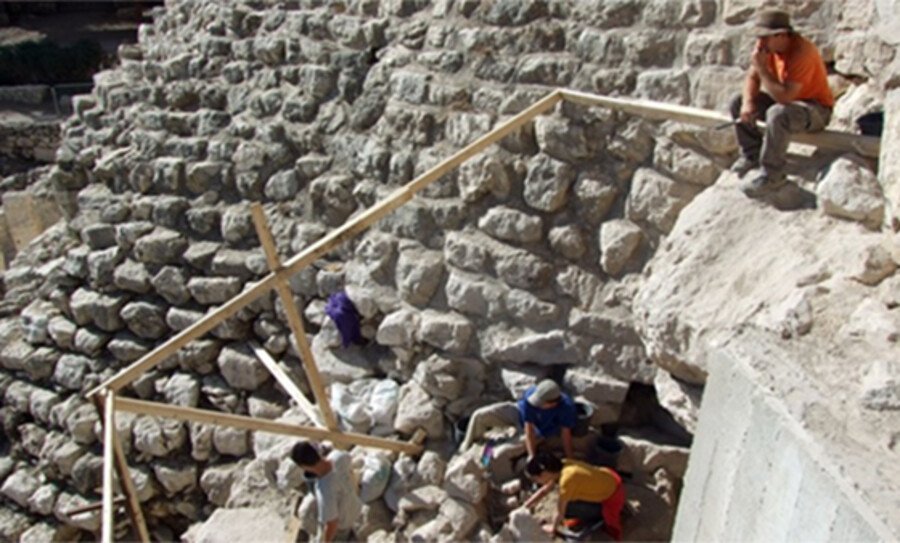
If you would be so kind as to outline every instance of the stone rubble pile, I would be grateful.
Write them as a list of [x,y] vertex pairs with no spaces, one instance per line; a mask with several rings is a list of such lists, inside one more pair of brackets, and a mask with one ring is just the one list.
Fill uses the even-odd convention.
[[[120,66],[97,75],[94,94],[76,98],[49,181],[67,221],[18,256],[4,276],[4,320],[0,322],[0,410],[8,453],[0,464],[3,539],[37,540],[99,530],[99,512],[67,517],[66,510],[98,499],[102,467],[99,419],[82,395],[269,272],[249,212],[249,201],[263,202],[281,257],[288,257],[559,86],[718,108],[740,84],[744,25],[752,13],[750,3],[697,0],[686,2],[499,0],[494,2],[403,0],[378,1],[199,2],[169,1],[140,32],[139,44],[120,48]],[[526,387],[566,366],[564,384],[570,393],[595,406],[594,425],[617,422],[630,385],[672,381],[654,362],[684,379],[659,349],[649,356],[631,306],[650,259],[676,226],[680,213],[716,180],[737,149],[730,133],[645,121],[610,111],[562,104],[441,179],[363,234],[293,276],[289,286],[307,322],[313,352],[343,426],[348,430],[407,439],[419,427],[437,444],[449,439],[454,422],[490,401],[518,397]],[[117,427],[154,535],[170,540],[220,507],[286,506],[303,479],[287,456],[293,439],[140,416],[118,415]],[[124,392],[138,398],[286,421],[305,422],[247,345],[256,340],[308,389],[281,302],[270,292],[133,382]],[[489,539],[492,532],[481,511],[487,487],[476,458],[434,454],[372,462],[357,448],[360,471],[390,469],[383,489],[373,488],[358,530],[377,541],[397,530],[414,540]],[[663,522],[645,538],[667,538],[687,453],[640,442],[635,493]],[[877,227],[883,205],[865,168],[850,160],[834,169],[820,190],[825,212]],[[346,347],[324,309],[329,294],[345,290],[360,311],[365,344]],[[691,430],[700,392],[666,384],[676,420]],[[872,255],[871,275],[886,276],[896,268]],[[526,522],[513,518],[510,533],[532,534]],[[835,51],[850,59],[857,40]]]

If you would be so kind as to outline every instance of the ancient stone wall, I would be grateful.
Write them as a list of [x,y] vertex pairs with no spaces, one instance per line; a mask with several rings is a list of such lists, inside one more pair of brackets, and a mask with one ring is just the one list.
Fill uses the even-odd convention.
[[[69,224],[50,244],[23,256],[5,277],[4,320],[0,329],[4,428],[11,451],[2,461],[5,528],[11,538],[28,528],[31,538],[99,528],[97,513],[68,517],[64,511],[97,498],[101,461],[96,412],[81,395],[267,273],[266,262],[250,219],[248,202],[263,201],[282,257],[293,254],[558,86],[719,108],[739,83],[750,45],[744,37],[754,1],[406,0],[333,2],[306,0],[292,2],[168,2],[140,32],[139,47],[124,49],[120,67],[97,75],[94,95],[76,97],[50,179]],[[508,399],[564,364],[567,390],[597,405],[595,424],[617,421],[630,384],[672,379],[653,364],[633,323],[631,300],[647,263],[689,202],[713,183],[736,152],[730,133],[648,122],[611,111],[563,104],[442,179],[367,232],[296,275],[290,285],[303,310],[317,362],[344,423],[357,431],[406,436],[421,426],[434,443],[448,437],[450,423],[492,399]],[[122,414],[116,423],[155,533],[170,538],[217,507],[261,503],[298,483],[300,473],[284,455],[293,440]],[[291,371],[303,373],[279,302],[267,295],[124,389],[139,398],[302,421],[246,345],[256,340]],[[474,459],[458,458],[447,470],[432,456],[417,465],[408,457],[395,464],[388,493],[367,504],[365,530],[389,529],[403,493],[420,487],[439,486],[430,506],[403,529],[427,537],[465,538],[486,527],[475,511],[485,494]],[[873,18],[836,19],[837,8],[868,2],[791,2],[832,58],[860,61],[853,33],[870,25]],[[346,289],[362,316],[366,344],[342,348],[337,331],[323,311],[328,295]],[[678,447],[669,463],[635,462],[635,473],[666,495],[669,524],[687,451]],[[398,401],[383,412],[354,409],[378,392]],[[667,537],[667,522],[659,533],[642,533],[642,539]]]
[[0,122],[0,156],[42,163],[53,163],[60,139],[60,121],[42,122],[17,122],[7,123]]

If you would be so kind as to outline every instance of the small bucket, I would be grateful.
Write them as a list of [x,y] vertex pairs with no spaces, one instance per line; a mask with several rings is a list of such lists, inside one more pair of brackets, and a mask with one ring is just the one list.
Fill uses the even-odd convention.
[[595,465],[617,469],[618,460],[624,448],[623,442],[617,438],[613,437],[599,436],[595,442],[590,455],[590,462]]
[[572,431],[572,435],[576,437],[582,437],[588,434],[590,427],[590,422],[594,412],[594,406],[587,403],[575,402],[576,412],[577,417],[575,426]]

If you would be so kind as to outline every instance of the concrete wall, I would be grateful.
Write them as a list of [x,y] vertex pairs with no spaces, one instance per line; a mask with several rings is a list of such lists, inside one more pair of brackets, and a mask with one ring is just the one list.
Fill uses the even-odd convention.
[[764,382],[750,365],[728,353],[718,354],[706,387],[673,534],[673,541],[758,541],[762,542],[833,541],[895,541],[895,536],[877,518],[852,485],[792,416],[778,398],[758,383]]

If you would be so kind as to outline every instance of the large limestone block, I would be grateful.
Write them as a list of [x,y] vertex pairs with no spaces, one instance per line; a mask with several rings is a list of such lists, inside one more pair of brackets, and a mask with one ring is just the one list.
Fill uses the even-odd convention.
[[688,73],[682,70],[656,70],[646,70],[638,74],[636,83],[635,96],[648,99],[674,104],[686,105],[690,103],[690,84]]
[[538,216],[530,215],[514,209],[503,207],[492,207],[478,221],[479,228],[499,240],[521,243],[537,242],[541,237],[543,232],[543,220]]
[[679,380],[666,371],[658,371],[654,381],[654,385],[660,405],[670,413],[675,421],[690,433],[695,433],[699,414],[700,403],[702,398],[703,388],[696,385],[692,385]]
[[631,192],[626,202],[626,218],[638,223],[647,223],[665,233],[670,232],[682,209],[700,192],[701,188],[691,184],[679,183],[651,169],[641,168],[633,175]]
[[574,396],[580,396],[595,404],[613,403],[620,404],[624,402],[630,384],[592,369],[575,367],[566,372],[564,382],[566,390]]
[[696,107],[721,111],[727,111],[732,97],[737,93],[741,92],[746,73],[742,68],[731,66],[704,66],[692,69],[689,75],[691,104]]
[[721,168],[710,158],[688,147],[677,144],[669,138],[662,137],[657,140],[654,150],[653,163],[655,170],[671,175],[676,181],[703,186],[710,186],[715,182],[721,172]]
[[875,174],[872,170],[848,156],[833,163],[822,181],[817,185],[816,190],[819,203],[826,214],[863,223],[869,229],[877,230],[881,225],[884,215],[884,198]]
[[163,457],[182,446],[187,441],[187,433],[182,422],[166,419],[158,419],[153,417],[141,416],[135,420],[133,431],[135,448],[143,453],[158,457]]
[[443,256],[440,252],[420,250],[416,247],[401,251],[398,260],[396,274],[398,287],[404,300],[415,305],[424,306],[429,302],[439,286],[444,274],[444,267]]
[[397,413],[394,422],[394,430],[410,436],[419,428],[425,429],[429,438],[438,439],[443,436],[444,428],[444,420],[441,411],[426,391],[415,382],[410,382],[403,385],[400,390]]
[[666,444],[659,434],[649,431],[645,432],[633,430],[618,436],[625,446],[619,462],[619,468],[626,472],[637,472],[650,474],[663,467],[670,473],[679,478],[683,477],[687,466],[689,448]]
[[462,315],[455,313],[443,313],[432,310],[427,310],[421,314],[419,333],[421,341],[450,353],[463,354],[467,352],[470,341],[475,332],[473,323]]
[[135,242],[134,254],[138,261],[151,264],[166,264],[177,260],[188,246],[188,242],[183,235],[177,232],[163,228],[158,228],[154,231],[140,238]]
[[334,382],[347,383],[373,376],[376,369],[375,363],[367,357],[368,352],[364,351],[360,346],[352,345],[346,348],[340,347],[340,340],[335,336],[336,332],[332,329],[325,329],[314,337],[311,343],[311,348],[323,381],[326,385]]
[[600,230],[600,248],[601,254],[600,263],[605,272],[612,276],[619,275],[627,266],[635,254],[643,239],[643,233],[637,225],[627,219],[616,219],[602,224]]
[[493,194],[499,198],[504,198],[508,196],[511,188],[511,179],[503,160],[488,153],[484,153],[466,162],[460,167],[459,174],[457,178],[461,197],[467,202],[474,202],[489,194]]
[[29,500],[36,491],[40,488],[41,484],[40,480],[36,474],[30,469],[21,469],[8,476],[0,489],[0,494],[2,494],[8,499],[27,509],[29,504]]
[[187,543],[255,543],[261,541],[281,541],[286,539],[287,530],[283,516],[271,508],[244,508],[217,508],[207,521],[202,524],[193,526],[182,538]]
[[200,486],[209,501],[219,506],[224,506],[230,496],[232,484],[235,476],[235,472],[240,468],[240,464],[228,464],[226,465],[219,465],[210,467],[204,470],[200,478]]
[[420,321],[418,312],[405,309],[400,310],[386,315],[380,324],[376,334],[376,341],[380,344],[388,346],[411,346],[416,336]]
[[496,284],[481,280],[481,277],[458,272],[452,272],[448,279],[445,290],[449,307],[461,313],[496,317],[502,315],[505,290]]
[[162,304],[143,301],[131,302],[123,308],[121,312],[121,316],[132,332],[139,337],[149,339],[158,339],[169,334],[169,329],[165,321],[165,308]]
[[218,365],[223,376],[231,387],[243,390],[255,390],[270,378],[270,374],[265,368],[248,349],[228,346],[222,349],[217,360]]
[[883,189],[890,211],[889,221],[895,226],[900,225],[900,144],[900,103],[900,89],[893,89],[887,95],[885,102],[885,119],[879,163],[879,181]]
[[489,330],[482,339],[482,350],[488,359],[505,362],[526,363],[532,362],[547,365],[573,363],[579,362],[581,358],[580,353],[567,333],[561,330],[557,330],[541,333],[511,332],[502,330]]
[[163,461],[165,462],[153,464],[153,471],[156,478],[168,495],[194,488],[197,484],[197,466],[193,464],[187,464]]
[[567,163],[557,160],[541,153],[530,160],[528,166],[528,172],[524,184],[524,199],[529,206],[540,211],[551,212],[557,211],[565,205],[568,199],[569,191],[575,177],[574,170]]
[[652,360],[677,378],[690,384],[704,384],[708,364],[714,361],[708,354],[706,340],[714,333],[740,326],[759,326],[780,337],[798,312],[780,309],[786,300],[794,300],[798,293],[808,292],[806,302],[817,309],[812,315],[805,338],[809,341],[832,345],[839,331],[838,323],[846,322],[867,285],[877,284],[893,273],[897,266],[886,247],[886,235],[868,232],[851,223],[833,220],[816,213],[782,213],[772,207],[753,204],[731,188],[717,184],[703,192],[683,212],[676,226],[648,265],[653,271],[633,298],[637,328]]

